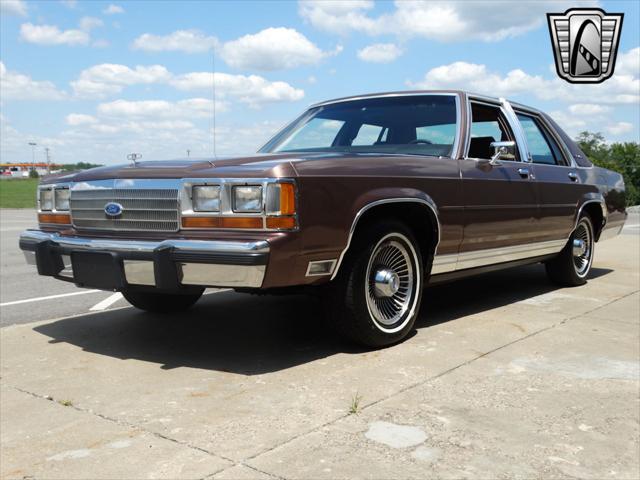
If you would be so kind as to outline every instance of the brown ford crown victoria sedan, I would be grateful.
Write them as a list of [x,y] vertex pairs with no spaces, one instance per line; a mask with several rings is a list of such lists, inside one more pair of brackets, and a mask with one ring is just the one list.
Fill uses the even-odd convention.
[[270,140],[256,155],[239,158],[143,162],[95,169],[42,182],[38,197],[39,229],[22,232],[19,245],[40,273],[85,287],[121,291],[131,304],[145,310],[163,312],[184,310],[196,302],[206,287],[228,287],[243,291],[280,292],[307,286],[327,296],[328,318],[348,337],[367,346],[381,346],[400,341],[410,332],[417,317],[424,285],[511,266],[543,262],[551,280],[567,287],[583,284],[589,273],[597,241],[619,233],[625,221],[625,187],[621,175],[592,165],[574,142],[545,113],[513,102],[455,91],[422,91],[378,94],[339,99],[314,105]]

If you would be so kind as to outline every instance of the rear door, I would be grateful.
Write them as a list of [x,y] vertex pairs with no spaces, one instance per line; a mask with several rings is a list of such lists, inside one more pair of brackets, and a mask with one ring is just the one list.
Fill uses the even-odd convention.
[[[538,241],[539,236],[537,229],[537,199],[534,175],[530,164],[522,161],[524,150],[514,134],[513,116],[497,102],[470,98],[470,130],[467,141],[465,158],[460,162],[464,201],[464,234],[457,266],[458,270],[512,260],[510,253],[520,248],[512,248]],[[500,160],[500,165],[491,165],[489,161],[494,152],[490,144],[495,141],[516,141],[516,159],[512,161]]]
[[552,130],[540,116],[533,112],[518,109],[515,112],[524,134],[535,173],[539,205],[538,222],[541,239],[546,241],[557,240],[566,240],[574,227],[576,211],[580,198],[592,188],[582,183],[579,173],[565,152]]

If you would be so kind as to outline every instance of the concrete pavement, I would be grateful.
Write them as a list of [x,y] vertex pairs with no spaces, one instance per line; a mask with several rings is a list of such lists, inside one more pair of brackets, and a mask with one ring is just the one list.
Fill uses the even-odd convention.
[[30,322],[31,309],[45,308],[49,301],[22,304],[24,321],[0,329],[0,478],[409,478],[640,478],[639,442],[640,408],[640,239],[637,219],[630,218],[625,234],[597,245],[594,269],[587,286],[561,290],[547,282],[542,266],[518,268],[428,289],[415,334],[403,344],[374,352],[361,351],[327,333],[321,324],[317,301],[304,297],[263,297],[224,292],[205,296],[193,310],[176,318],[165,318],[116,305],[114,309],[91,313],[75,302],[92,294],[58,300],[73,303],[74,313]]

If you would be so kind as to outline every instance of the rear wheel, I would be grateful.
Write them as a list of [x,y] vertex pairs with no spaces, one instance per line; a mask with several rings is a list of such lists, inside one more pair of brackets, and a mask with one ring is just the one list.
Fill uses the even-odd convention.
[[577,286],[586,283],[586,278],[590,271],[593,259],[594,247],[594,232],[593,225],[589,216],[584,214],[580,219],[566,246],[557,257],[551,260],[545,264],[547,273],[550,279],[556,283],[565,286]]
[[202,295],[204,289],[198,291],[186,293],[160,292],[153,292],[126,290],[122,292],[125,299],[135,307],[149,312],[160,313],[173,313],[186,310],[196,303]]
[[392,221],[382,221],[359,232],[358,237],[352,246],[338,277],[329,288],[329,298],[326,303],[329,319],[339,332],[354,341],[369,347],[383,347],[403,340],[412,329],[418,314],[423,286],[423,265],[419,246],[411,231],[403,223]]

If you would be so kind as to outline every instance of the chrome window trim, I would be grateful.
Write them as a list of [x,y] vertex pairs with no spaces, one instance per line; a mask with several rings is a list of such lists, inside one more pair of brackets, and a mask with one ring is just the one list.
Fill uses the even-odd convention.
[[401,97],[422,96],[447,95],[460,97],[460,92],[456,91],[433,91],[433,92],[426,90],[427,91],[411,92],[392,92],[375,94],[354,96],[355,97],[346,97],[324,101],[312,104],[307,109],[323,106],[335,104],[369,99]]
[[[526,163],[530,163],[527,149],[524,141],[523,136],[518,124],[513,125],[515,116],[508,108],[508,102],[503,102],[502,99],[493,99],[489,97],[484,97],[480,95],[467,95],[467,110],[466,115],[467,125],[465,143],[462,159],[475,161],[488,160],[468,156],[471,138],[472,118],[471,104],[476,103],[492,107],[498,108],[504,116],[512,131],[522,160],[500,160],[501,163],[514,163],[519,164]],[[517,122],[517,117],[515,120]]]
[[532,113],[540,118],[548,129],[551,131],[565,152],[569,159],[571,159],[571,163],[573,168],[584,169],[592,169],[594,165],[589,166],[585,167],[578,165],[575,159],[568,146],[561,137],[557,133],[555,129],[544,117],[545,113],[538,109],[534,107],[527,106],[516,102],[508,102],[517,109]]
[[[260,152],[291,125],[302,120],[311,109],[336,104],[362,100],[381,98],[408,97],[414,96],[418,97],[433,96],[452,96],[455,98],[456,112],[456,133],[449,157],[455,159],[459,159],[459,148],[462,132],[462,128],[461,115],[462,117],[461,93],[457,92],[409,92],[405,93],[399,92],[358,96],[356,97],[349,97],[322,102],[310,105],[307,109],[294,120],[283,127],[266,142],[257,152]],[[409,154],[423,157],[434,155],[413,154]],[[275,152],[278,153],[297,153],[295,152]],[[401,153],[397,155],[405,155]]]
[[435,258],[440,241],[441,229],[441,225],[436,204],[431,200],[422,199],[413,197],[394,197],[371,202],[361,208],[355,216],[349,231],[346,247],[341,252],[339,256],[338,261],[331,276],[330,280],[334,280],[339,271],[347,251],[350,248],[354,233],[358,222],[364,213],[368,210],[376,206],[389,203],[400,203],[404,202],[411,203],[421,203],[431,209],[435,217],[437,226],[437,235],[436,244],[434,248],[434,256]]
[[[564,159],[567,163],[561,165],[559,164],[546,164],[531,162],[537,165],[546,165],[558,167],[572,168],[576,168],[577,165],[568,148],[551,125],[549,125],[540,112],[534,109],[529,109],[518,106],[513,110],[517,120],[517,115],[520,114],[530,117],[538,121],[543,125],[543,129],[549,134],[559,147]],[[523,134],[525,135],[523,129]]]

